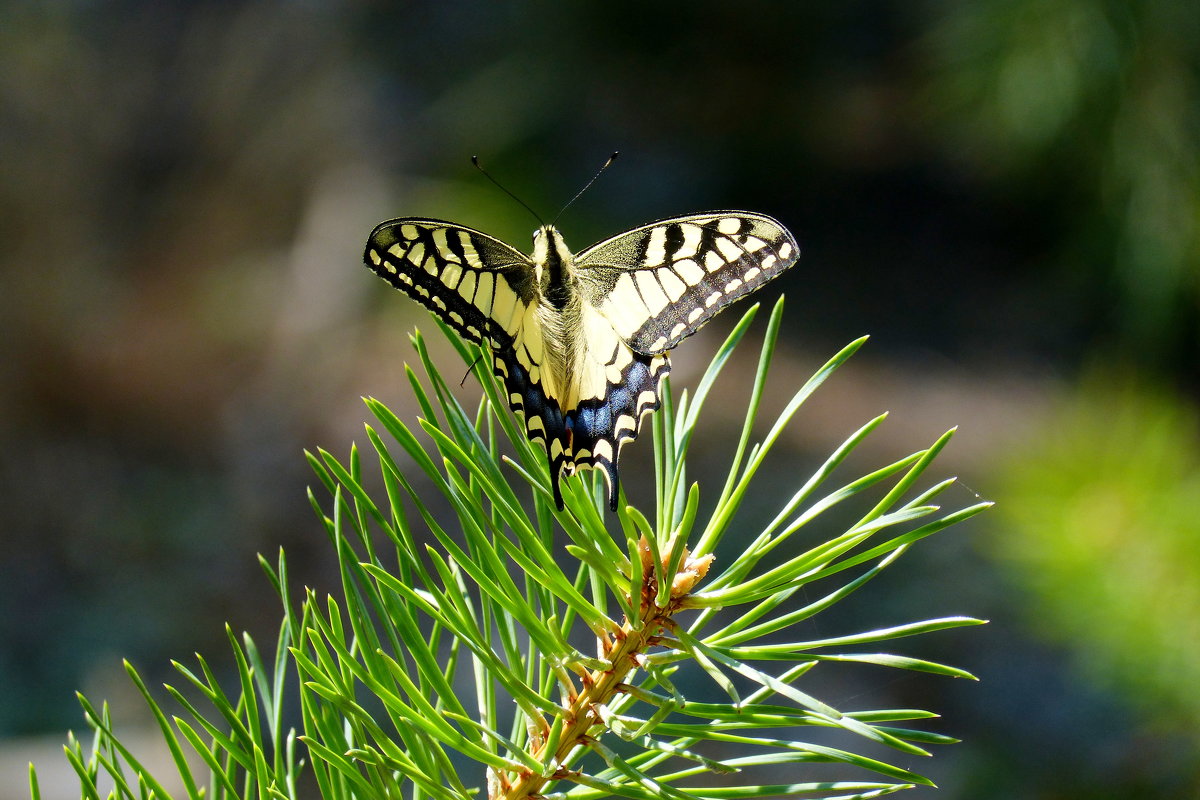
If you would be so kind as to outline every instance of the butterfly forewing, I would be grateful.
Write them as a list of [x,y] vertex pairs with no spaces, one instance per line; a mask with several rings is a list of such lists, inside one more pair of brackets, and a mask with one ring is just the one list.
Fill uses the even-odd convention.
[[648,224],[595,245],[577,255],[576,268],[584,298],[611,321],[616,332],[637,352],[651,355],[666,352],[697,330],[724,307],[770,280],[795,263],[799,253],[797,242],[784,227],[768,216],[739,211],[720,211],[668,219]]
[[479,343],[486,339],[495,344],[505,344],[516,337],[522,318],[536,299],[532,266],[528,257],[500,240],[470,228],[432,219],[403,218],[380,223],[369,238],[364,259],[367,266],[395,287],[428,308],[468,340]]

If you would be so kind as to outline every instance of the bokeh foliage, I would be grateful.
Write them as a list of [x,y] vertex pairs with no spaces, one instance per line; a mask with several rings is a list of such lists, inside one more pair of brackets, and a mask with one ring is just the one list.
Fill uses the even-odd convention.
[[1190,4],[1166,0],[1132,2],[1083,0],[984,0],[971,3],[941,3],[939,19],[927,37],[936,75],[929,87],[929,109],[947,133],[951,152],[996,187],[1025,197],[1058,218],[1059,239],[1046,254],[1046,267],[1062,272],[1090,306],[1101,344],[1126,350],[1166,371],[1186,370],[1195,378],[1200,290],[1200,29],[1200,18]]
[[1091,375],[996,473],[996,491],[1002,498],[1003,534],[988,539],[993,552],[1010,564],[1012,580],[1025,595],[1029,621],[1043,637],[1070,644],[1078,673],[1120,695],[1134,712],[1171,728],[1200,750],[1200,697],[1194,689],[1200,681],[1200,457],[1200,415],[1173,392],[1150,381],[1105,371]]

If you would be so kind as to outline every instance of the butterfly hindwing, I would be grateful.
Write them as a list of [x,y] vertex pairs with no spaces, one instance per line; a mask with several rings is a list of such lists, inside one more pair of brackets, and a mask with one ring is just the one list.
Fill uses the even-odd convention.
[[578,254],[575,265],[584,297],[611,321],[614,328],[635,352],[653,355],[666,352],[693,333],[726,306],[770,280],[795,263],[800,251],[794,238],[783,226],[768,216],[741,211],[719,211],[667,219],[645,225],[599,243]]
[[615,510],[619,491],[617,464],[623,445],[636,438],[645,417],[659,407],[662,385],[670,370],[670,362],[665,354],[651,356],[635,352],[618,336],[608,321],[595,309],[586,306],[582,309],[581,332],[585,356],[580,360],[586,365],[578,380],[578,394],[565,422],[571,446],[571,463],[567,470],[589,466],[603,470],[608,483],[609,506]]

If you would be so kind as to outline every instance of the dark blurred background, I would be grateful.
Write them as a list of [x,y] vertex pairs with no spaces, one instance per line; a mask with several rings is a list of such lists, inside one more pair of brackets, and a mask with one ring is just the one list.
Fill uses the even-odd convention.
[[[470,168],[471,155],[544,216],[551,217],[614,149],[622,158],[559,222],[574,249],[653,218],[713,208],[745,208],[773,214],[796,232],[805,255],[777,287],[788,295],[780,397],[848,340],[869,332],[873,341],[802,410],[790,448],[801,471],[881,409],[893,415],[868,451],[877,464],[923,446],[948,426],[961,425],[938,474],[960,474],[968,486],[949,502],[996,499],[995,512],[922,545],[863,599],[865,625],[962,612],[992,619],[990,627],[944,634],[904,649],[970,668],[983,682],[882,678],[866,705],[924,705],[945,715],[935,728],[966,740],[919,764],[949,798],[1200,797],[1200,12],[1187,0],[945,0],[824,3],[112,2],[59,1],[0,5],[0,505],[5,513],[0,561],[0,780],[18,798],[29,758],[37,758],[47,798],[78,792],[49,786],[66,728],[82,729],[77,687],[140,719],[119,659],[129,656],[153,682],[170,678],[168,659],[226,654],[223,621],[270,642],[280,611],[254,557],[286,547],[296,581],[334,589],[328,546],[303,494],[310,481],[301,448],[346,452],[368,415],[358,397],[372,394],[413,416],[403,372],[411,327],[428,319],[359,266],[364,237],[379,219],[407,214],[451,218],[525,246],[534,220]],[[727,314],[677,352],[677,385],[692,382],[734,317]],[[736,391],[718,413],[738,415]]]

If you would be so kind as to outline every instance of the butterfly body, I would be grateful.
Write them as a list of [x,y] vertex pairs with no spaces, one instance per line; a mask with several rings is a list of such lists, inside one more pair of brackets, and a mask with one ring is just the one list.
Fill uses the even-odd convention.
[[668,351],[699,328],[721,308],[779,274],[797,260],[798,248],[790,233],[767,216],[731,210],[673,218],[646,225],[572,254],[558,230],[548,225],[535,231],[533,253],[528,256],[483,232],[435,219],[403,218],[380,223],[369,237],[364,262],[378,275],[431,310],[466,339],[491,347],[495,372],[506,388],[510,407],[524,420],[527,436],[546,445],[554,503],[563,508],[559,477],[585,467],[602,469],[608,481],[610,507],[616,508],[619,486],[617,463],[622,445],[636,438],[645,417],[659,407],[662,383],[670,369]]

